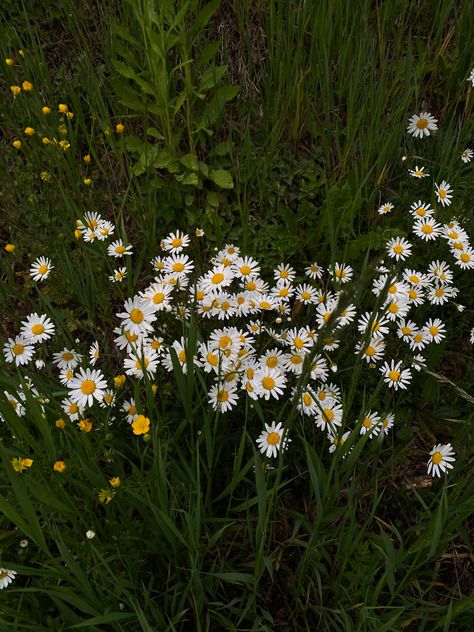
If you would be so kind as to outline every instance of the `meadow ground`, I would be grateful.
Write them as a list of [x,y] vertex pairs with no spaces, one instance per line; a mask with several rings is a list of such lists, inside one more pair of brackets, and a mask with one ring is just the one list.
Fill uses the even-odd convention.
[[272,630],[375,631],[472,630],[474,618],[472,549],[474,374],[473,216],[474,174],[474,15],[470,1],[409,1],[201,0],[26,1],[0,8],[0,214],[0,419],[0,625],[7,630],[168,631]]

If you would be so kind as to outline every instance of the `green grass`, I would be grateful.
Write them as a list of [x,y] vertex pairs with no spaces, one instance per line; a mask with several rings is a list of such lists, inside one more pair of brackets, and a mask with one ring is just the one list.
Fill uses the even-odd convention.
[[[202,267],[215,247],[234,242],[270,268],[284,260],[300,269],[315,259],[325,266],[345,259],[369,276],[386,239],[410,229],[402,210],[423,194],[433,202],[432,183],[407,182],[406,168],[426,163],[435,182],[447,177],[457,193],[455,213],[466,218],[465,228],[474,235],[471,201],[474,190],[471,166],[460,163],[460,154],[474,139],[473,96],[466,79],[474,63],[469,45],[474,19],[470,2],[316,2],[299,0],[188,2],[22,2],[0,12],[1,56],[15,58],[14,67],[3,65],[0,95],[2,243],[15,243],[15,255],[0,254],[1,338],[12,336],[28,312],[49,313],[65,341],[102,336],[111,372],[122,370],[109,331],[119,307],[149,275],[148,262],[169,230],[206,228],[206,246],[193,246],[192,259]],[[18,570],[17,580],[2,593],[0,622],[6,630],[168,631],[269,630],[386,631],[471,630],[474,612],[472,565],[472,390],[474,386],[472,358],[466,352],[474,307],[468,271],[457,282],[466,311],[446,316],[453,335],[430,355],[428,369],[398,407],[395,435],[340,447],[332,459],[318,429],[304,424],[289,403],[277,413],[291,427],[292,447],[269,471],[254,444],[263,422],[276,414],[270,405],[245,406],[225,416],[210,411],[203,375],[196,367],[161,378],[158,398],[149,385],[132,393],[154,422],[147,442],[134,437],[105,414],[93,433],[81,433],[71,424],[61,431],[53,423],[61,415],[52,397],[43,414],[34,398],[27,398],[27,417],[21,422],[1,397],[0,565]],[[76,241],[74,223],[86,211],[98,211],[117,224],[117,235],[135,247],[127,283],[109,286],[112,267],[100,246]],[[360,381],[360,358],[343,373],[346,401],[355,422],[369,405],[389,407],[394,402]],[[439,482],[426,478],[427,452],[436,441],[452,441],[457,453],[456,469]],[[422,146],[404,134],[409,116],[425,109],[439,118],[439,134]],[[23,134],[26,124],[50,138],[60,138],[57,103],[67,103],[75,118],[65,122],[70,149],[66,152]],[[48,254],[57,266],[55,281],[39,292],[26,271],[36,256]],[[107,505],[97,499],[113,475],[123,481]],[[1,364],[0,392],[14,389],[18,375]],[[16,475],[9,462],[18,455],[33,458],[33,469]],[[375,209],[389,199],[401,210],[394,219],[380,218]],[[41,393],[59,392],[47,371],[34,381]],[[8,86],[28,79],[34,92],[13,98]],[[205,332],[194,319],[183,331],[193,344]],[[355,287],[357,305],[366,304],[369,288]],[[63,475],[51,471],[57,458],[69,463]],[[14,137],[22,139],[22,150],[11,147]],[[429,259],[443,257],[441,249],[432,249]],[[117,122],[125,124],[125,134],[114,132]],[[53,107],[50,115],[40,113],[43,104]]]

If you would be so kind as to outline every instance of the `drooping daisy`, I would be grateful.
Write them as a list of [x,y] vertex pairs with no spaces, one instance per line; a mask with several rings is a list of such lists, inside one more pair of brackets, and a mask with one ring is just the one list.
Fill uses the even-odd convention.
[[450,442],[447,444],[436,444],[429,453],[430,457],[427,464],[427,473],[433,477],[440,477],[441,473],[445,473],[449,469],[453,468],[452,462],[456,461],[454,457],[455,453]]
[[238,402],[237,387],[236,385],[230,385],[224,382],[213,386],[210,390],[208,395],[209,397],[209,401],[214,409],[224,413],[232,408]]
[[423,167],[419,167],[416,165],[414,169],[410,169],[409,172],[410,176],[417,178],[429,177],[427,176],[431,175],[426,171],[425,172],[426,167],[422,166]]
[[97,233],[97,237],[100,241],[104,241],[114,233],[115,227],[113,223],[107,220],[103,220],[98,228]]
[[474,87],[474,68],[473,68],[468,78],[466,80],[471,82],[473,87]]
[[467,163],[469,163],[472,159],[474,156],[474,151],[469,148],[466,148],[462,153],[461,158],[462,162]]
[[4,589],[5,588],[13,582],[17,573],[16,571],[7,569],[0,567],[0,590]]
[[265,429],[261,434],[257,440],[257,445],[261,453],[268,457],[276,457],[280,449],[286,449],[290,440],[286,436],[285,430],[282,423],[272,422],[270,425],[265,423]]
[[389,240],[386,247],[388,256],[395,259],[396,261],[400,260],[404,260],[412,254],[412,245],[405,239],[400,237],[396,237]]
[[15,337],[15,339],[8,339],[8,342],[4,344],[4,354],[5,358],[8,363],[15,363],[16,366],[27,365],[31,360],[35,351],[34,345],[23,336],[20,335]]
[[100,352],[99,345],[98,341],[94,341],[90,347],[89,352],[90,363],[93,367],[95,365],[100,356]]
[[453,190],[449,184],[443,180],[439,185],[435,183],[435,193],[437,197],[437,201],[443,205],[443,207],[451,204],[452,200],[452,194]]
[[394,206],[391,202],[386,202],[379,207],[377,212],[381,215],[387,214],[391,212],[393,210]]
[[82,355],[73,350],[71,350],[65,347],[61,352],[55,353],[53,355],[53,363],[57,365],[59,369],[73,369],[80,363],[82,359]]
[[78,403],[79,407],[84,408],[87,406],[92,406],[95,400],[100,401],[103,399],[104,393],[107,387],[107,383],[101,371],[88,369],[85,370],[81,368],[74,378],[73,377],[67,387],[70,389],[70,398],[74,401]]
[[126,267],[121,267],[117,269],[114,269],[113,274],[108,277],[111,282],[116,283],[120,283],[121,282],[125,279],[127,275],[127,271]]
[[170,233],[161,243],[162,250],[168,251],[172,253],[180,253],[183,249],[189,245],[190,239],[188,235],[178,230],[174,233]]
[[435,132],[438,128],[436,124],[437,123],[437,119],[433,117],[430,113],[426,112],[421,112],[419,115],[415,114],[409,119],[409,124],[407,128],[407,132],[415,137],[422,138],[426,136],[430,136],[431,132]]
[[[330,429],[328,431],[327,437],[330,442],[329,451],[330,453],[334,453],[339,445],[343,445],[349,436],[351,432],[350,430],[345,432],[344,434],[340,436],[338,435]],[[345,458],[345,454],[344,456],[343,458]]]
[[385,383],[390,387],[396,390],[401,389],[406,389],[411,380],[411,373],[410,369],[402,369],[402,361],[395,362],[396,361],[392,359],[390,363],[386,362],[380,368]]
[[34,281],[41,281],[47,278],[54,267],[51,262],[47,257],[42,256],[35,260],[35,261],[30,268],[30,275]]
[[136,296],[132,299],[126,300],[124,306],[125,311],[115,315],[122,320],[121,325],[132,334],[136,334],[140,335],[153,330],[153,326],[151,323],[156,320],[155,311],[150,305],[148,301],[145,301],[141,298]]
[[25,339],[34,344],[38,343],[51,338],[55,331],[55,326],[48,317],[44,314],[40,316],[36,313],[33,313],[28,316],[26,320],[22,323],[21,332]]
[[120,239],[113,242],[108,246],[107,250],[107,254],[111,257],[120,258],[126,255],[133,255],[133,249],[132,245],[125,246],[122,240]]

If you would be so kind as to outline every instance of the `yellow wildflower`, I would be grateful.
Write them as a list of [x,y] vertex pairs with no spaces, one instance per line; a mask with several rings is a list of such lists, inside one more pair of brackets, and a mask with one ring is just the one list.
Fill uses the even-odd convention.
[[35,134],[35,132],[34,128],[30,127],[26,127],[24,130],[25,135],[31,136]]
[[20,140],[17,139],[12,142],[13,147],[17,149],[20,149],[22,145]]
[[83,182],[86,186],[90,186],[92,183],[92,179],[90,178],[85,178],[84,177]]
[[24,471],[23,470],[28,468],[32,466],[33,460],[29,458],[16,457],[18,458],[12,458],[11,463],[15,471],[20,473]]
[[47,106],[43,106],[41,110],[44,115],[46,115],[50,113],[51,112],[51,108]]
[[58,106],[58,109],[60,113],[66,113],[68,112],[68,108],[67,104],[60,103]]
[[67,466],[65,462],[61,460],[59,460],[55,462],[53,466],[54,471],[61,473],[62,473],[66,470]]
[[14,85],[10,86],[10,89],[14,96],[18,95],[21,91],[21,87],[17,85]]
[[138,417],[133,421],[132,425],[133,433],[136,435],[142,435],[148,433],[150,426],[150,419],[142,415],[138,415]]
[[5,62],[7,66],[11,66],[14,65],[14,60],[10,58],[6,58],[8,59],[5,59]]
[[55,423],[56,428],[61,429],[63,429],[66,425],[66,423],[64,419],[60,418],[61,419],[57,419]]
[[115,128],[117,133],[123,133],[125,129],[125,127],[122,123],[118,123]]
[[32,91],[33,87],[33,86],[30,82],[25,80],[22,84],[22,86],[23,90],[28,91]]
[[109,479],[109,484],[113,487],[115,488],[120,486],[121,485],[121,481],[120,477],[116,476],[117,477],[111,477],[113,478]]
[[103,489],[99,491],[98,496],[98,500],[103,504],[108,504],[112,499],[115,492],[111,490],[107,489]]
[[6,244],[4,248],[6,252],[13,253],[16,247],[14,244],[9,243],[7,244]]
[[91,431],[92,429],[92,423],[87,419],[82,419],[78,424],[78,426],[82,431],[87,433]]
[[119,389],[122,388],[126,380],[126,376],[123,374],[119,375],[114,377],[114,382],[115,388]]
[[83,156],[83,159],[84,163],[89,164],[91,162],[91,158],[90,154],[87,154]]

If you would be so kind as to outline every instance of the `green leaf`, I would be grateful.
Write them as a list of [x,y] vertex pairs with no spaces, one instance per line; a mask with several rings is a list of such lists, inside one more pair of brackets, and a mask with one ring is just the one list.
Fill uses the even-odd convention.
[[214,208],[217,208],[220,204],[221,199],[219,194],[218,193],[213,191],[209,191],[207,194],[206,199],[207,199],[207,203]]
[[228,68],[228,65],[220,66],[217,67],[213,66],[205,71],[202,76],[198,88],[198,93],[204,93],[212,88],[217,85],[222,78],[226,76]]
[[189,172],[183,177],[182,182],[185,185],[199,186],[199,179],[196,173],[192,172]]
[[115,69],[124,77],[128,79],[136,79],[137,76],[135,71],[130,67],[124,63],[116,60],[112,60],[112,64]]
[[210,179],[218,186],[223,189],[232,189],[234,186],[233,178],[229,171],[222,169],[218,169],[216,170],[211,170],[210,175]]
[[198,171],[199,167],[199,163],[197,157],[193,154],[188,153],[181,157],[179,160],[183,166],[192,171]]

